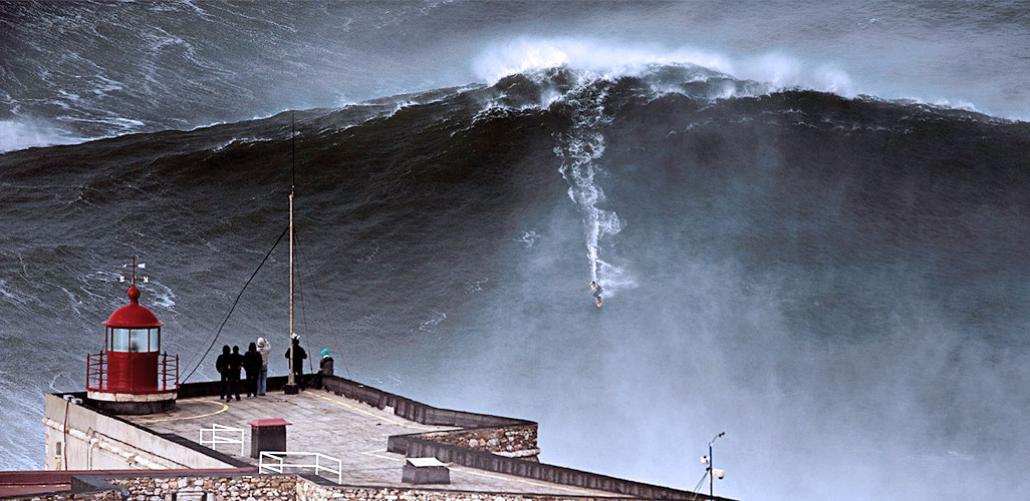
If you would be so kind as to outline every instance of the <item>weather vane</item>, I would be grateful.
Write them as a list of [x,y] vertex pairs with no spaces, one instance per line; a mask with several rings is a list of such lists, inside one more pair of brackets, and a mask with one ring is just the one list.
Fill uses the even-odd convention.
[[131,268],[131,274],[128,278],[124,275],[119,275],[119,283],[124,283],[128,280],[132,286],[135,286],[139,280],[144,284],[149,283],[149,276],[141,276],[137,277],[137,269],[144,270],[146,269],[146,263],[137,263],[137,256],[133,255],[131,264],[124,264],[121,268]]

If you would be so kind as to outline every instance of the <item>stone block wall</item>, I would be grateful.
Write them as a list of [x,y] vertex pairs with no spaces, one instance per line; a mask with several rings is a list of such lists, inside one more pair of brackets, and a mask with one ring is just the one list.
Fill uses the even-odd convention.
[[[277,500],[285,501],[295,499],[297,476],[243,475],[244,476],[180,477],[156,477],[112,478],[109,482],[125,489],[129,495],[128,500],[149,501],[163,501],[173,498],[173,493],[183,497],[189,495],[191,499],[205,499],[209,501],[244,501]],[[206,498],[200,497],[206,493]]]
[[434,432],[419,434],[420,438],[454,446],[493,453],[509,457],[522,457],[527,458],[537,456],[540,452],[537,446],[537,426],[532,424],[442,432]]
[[3,498],[24,501],[122,501],[121,493],[116,490],[106,490],[102,491],[89,493],[68,493],[18,497],[8,498]]
[[[166,501],[176,499],[215,501],[322,501],[338,499],[366,501],[589,501],[612,501],[612,497],[601,499],[588,497],[461,491],[436,489],[397,487],[371,487],[336,485],[322,481],[314,481],[296,476],[263,476],[242,475],[238,476],[184,477],[167,476],[116,478],[107,480],[119,489],[83,494],[64,494],[18,498],[23,500],[56,501],[86,500],[93,501]],[[124,499],[121,490],[128,494]]]
[[[321,501],[337,499],[364,501],[572,501],[589,501],[596,498],[583,497],[547,496],[541,495],[437,490],[410,488],[341,486],[320,485],[303,479],[297,482],[296,501]],[[612,501],[612,498],[605,498],[604,501]]]

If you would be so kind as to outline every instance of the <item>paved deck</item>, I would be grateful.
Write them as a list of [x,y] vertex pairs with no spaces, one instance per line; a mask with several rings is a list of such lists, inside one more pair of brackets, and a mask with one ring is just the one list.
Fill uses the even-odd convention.
[[[404,456],[386,452],[387,438],[392,435],[454,429],[419,424],[357,401],[319,390],[307,390],[291,397],[278,392],[259,397],[225,403],[214,397],[179,400],[176,409],[168,413],[143,416],[124,416],[130,420],[160,433],[174,433],[199,443],[199,430],[215,424],[247,429],[245,455],[240,457],[239,445],[224,444],[216,446],[218,451],[254,464],[258,461],[249,457],[249,423],[252,419],[281,417],[293,424],[287,428],[287,447],[289,451],[317,452],[340,459],[343,464],[343,483],[351,485],[411,486],[400,482]],[[450,485],[431,485],[426,487],[474,491],[617,497],[614,493],[579,488],[459,466],[452,466]]]

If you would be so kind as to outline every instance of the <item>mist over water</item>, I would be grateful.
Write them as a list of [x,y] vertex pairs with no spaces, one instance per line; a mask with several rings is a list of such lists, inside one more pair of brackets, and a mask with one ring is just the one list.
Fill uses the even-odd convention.
[[[1028,98],[1022,89],[1027,18],[1020,4],[910,6],[798,4],[604,4],[397,4],[392,7],[307,4],[287,12],[278,4],[183,3],[162,4],[3,4],[4,42],[27,56],[4,63],[0,86],[12,111],[0,127],[6,145],[182,128],[0,155],[0,344],[0,408],[7,426],[0,435],[6,469],[41,466],[40,392],[81,389],[85,353],[99,349],[100,322],[125,299],[116,273],[132,253],[145,258],[151,278],[141,297],[165,323],[166,348],[193,366],[241,285],[285,225],[290,114],[238,121],[292,107],[323,106],[297,113],[300,331],[307,349],[331,348],[345,376],[438,405],[538,420],[544,461],[689,489],[703,473],[697,459],[717,432],[716,465],[729,471],[717,492],[742,499],[913,499],[1027,499],[1028,388],[1028,232],[1030,128],[998,117],[1027,117]],[[286,254],[280,247],[248,291],[219,343],[241,344],[263,334],[284,350]],[[122,49],[94,47],[55,61],[68,40],[105,40],[122,23]],[[54,69],[87,59],[82,75],[104,75],[109,91]],[[181,52],[132,48],[160,31]],[[606,306],[595,309],[586,284],[595,278],[606,287]],[[24,31],[41,23],[64,30],[64,38]],[[136,77],[148,68],[158,75],[146,90]],[[205,360],[196,380],[213,378],[213,360]],[[214,39],[190,23],[224,27]],[[273,372],[285,373],[285,360],[273,357]],[[75,107],[57,89],[80,97]]]

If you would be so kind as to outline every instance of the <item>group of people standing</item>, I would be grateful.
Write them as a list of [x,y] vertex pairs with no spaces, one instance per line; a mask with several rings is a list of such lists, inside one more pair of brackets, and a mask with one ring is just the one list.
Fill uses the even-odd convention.
[[[268,357],[272,344],[266,339],[260,336],[256,342],[250,343],[247,352],[240,354],[238,346],[223,345],[222,354],[216,359],[216,368],[221,377],[221,400],[230,401],[234,395],[236,401],[240,400],[241,369],[245,374],[244,389],[247,397],[265,395],[267,390]],[[307,356],[306,352],[300,345],[299,336],[293,338],[293,370],[296,382],[302,389],[304,385],[303,372],[303,363]],[[333,361],[328,348],[322,348],[319,375],[333,375]],[[287,349],[285,357],[290,358],[291,350]]]
[[257,341],[249,344],[248,351],[243,354],[239,354],[239,346],[234,346],[230,349],[228,345],[223,345],[222,354],[216,359],[216,368],[221,377],[221,394],[220,399],[229,401],[234,395],[236,400],[240,400],[240,387],[241,369],[246,375],[246,380],[244,384],[246,396],[262,396],[266,394],[267,386],[267,379],[268,357],[271,347],[270,343],[263,337],[259,337]]

